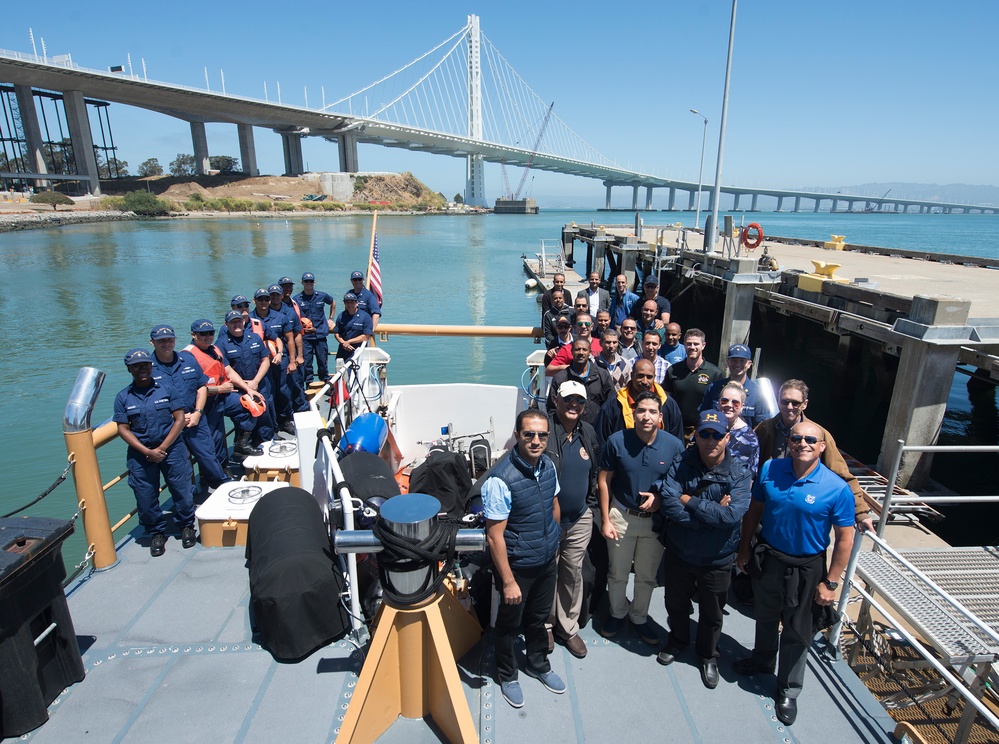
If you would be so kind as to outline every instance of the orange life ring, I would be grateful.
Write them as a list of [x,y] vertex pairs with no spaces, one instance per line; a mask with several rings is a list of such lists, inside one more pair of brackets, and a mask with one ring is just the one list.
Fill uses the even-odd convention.
[[[764,234],[762,228],[759,224],[754,222],[746,226],[741,233],[741,244],[751,251],[760,246],[764,239]],[[755,240],[750,241],[749,235],[749,231],[755,229],[756,233]]]

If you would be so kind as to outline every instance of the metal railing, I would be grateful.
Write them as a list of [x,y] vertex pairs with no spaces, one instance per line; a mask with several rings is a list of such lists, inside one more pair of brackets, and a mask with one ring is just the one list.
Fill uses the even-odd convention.
[[540,277],[545,278],[550,274],[564,273],[565,267],[564,249],[561,240],[551,239],[543,239],[539,241],[540,243],[540,252],[535,255],[539,261],[538,272]]

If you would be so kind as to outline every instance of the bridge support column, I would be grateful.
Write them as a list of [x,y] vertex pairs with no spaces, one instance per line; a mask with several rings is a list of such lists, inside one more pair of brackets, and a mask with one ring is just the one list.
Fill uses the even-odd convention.
[[776,212],[781,212],[783,209],[783,205],[784,197],[779,195],[778,200]]
[[484,177],[484,161],[481,155],[475,154],[471,154],[466,157],[467,162],[466,169],[466,186],[465,203],[471,206],[486,207],[487,205],[485,196]]
[[[929,445],[934,444],[942,424],[955,367],[959,356],[959,345],[952,342],[966,330],[970,302],[952,297],[930,297],[918,295],[913,299],[908,321],[899,329],[905,335],[878,463],[878,471],[888,474],[898,451],[897,439],[903,439],[907,445]],[[908,452],[902,459],[897,482],[904,487],[919,488],[928,478],[932,455]]]
[[676,191],[675,187],[669,187],[668,208],[669,211],[674,211],[675,207],[675,203]]
[[734,276],[725,283],[725,299],[719,365],[726,365],[727,350],[734,344],[744,344],[748,342],[757,281],[756,258],[738,258],[730,260],[730,270]]
[[94,151],[92,135],[88,113],[82,91],[64,91],[64,105],[73,149],[76,171],[78,175],[88,177],[81,183],[87,186],[90,193],[94,195],[100,195],[99,172]]
[[797,213],[800,211],[800,207],[801,197],[795,197],[794,206],[793,212]]
[[206,175],[210,168],[209,152],[205,124],[202,122],[191,122],[190,124],[194,154],[195,166],[195,170],[198,175]]
[[302,150],[302,135],[294,133],[281,133],[283,151],[286,176],[294,176],[304,174],[304,160]]
[[251,124],[237,124],[237,130],[242,171],[249,176],[256,176],[260,174],[257,166],[253,128]]
[[612,199],[611,201],[612,191],[612,184],[608,183],[605,183],[606,193],[605,203],[605,207],[607,210],[611,210]]
[[[25,167],[30,171],[38,173],[49,173],[42,145],[43,141],[40,129],[32,88],[25,85],[14,85],[15,93],[27,150]],[[51,182],[45,181],[38,181],[38,186],[48,186]]]
[[753,193],[751,200],[751,212],[758,212],[758,196],[760,195]]
[[852,213],[854,211],[854,207],[855,201],[853,200],[848,200],[848,202],[847,211]]
[[740,200],[741,194],[736,193],[735,195],[734,193],[733,211],[739,211]]
[[833,199],[832,202],[831,209],[831,213],[838,211],[838,207],[839,201],[838,199]]
[[695,202],[698,192],[694,190],[690,190],[689,194],[687,211],[695,211]]
[[341,172],[352,173],[357,173],[359,169],[358,146],[357,135],[352,132],[348,133],[342,133],[338,135],[338,143],[339,165]]
[[646,211],[652,211],[653,207],[653,186],[646,186],[646,205],[645,207]]
[[632,210],[637,211],[638,209],[638,199],[639,185],[633,185]]
[[820,209],[821,199],[817,198],[815,200],[814,209],[813,211],[817,213]]

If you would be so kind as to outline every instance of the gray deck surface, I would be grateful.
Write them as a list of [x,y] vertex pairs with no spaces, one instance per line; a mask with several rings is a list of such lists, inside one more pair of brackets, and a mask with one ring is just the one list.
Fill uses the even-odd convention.
[[[253,640],[248,618],[249,587],[242,548],[182,549],[177,538],[169,539],[165,556],[152,559],[146,547],[128,538],[119,549],[120,566],[69,588],[69,602],[88,677],[60,696],[50,708],[50,721],[24,738],[38,744],[49,742],[334,742],[362,661],[359,653],[342,641],[317,651],[299,664],[278,663]],[[831,664],[811,654],[797,722],[787,729],[773,717],[773,675],[747,679],[734,674],[731,663],[752,648],[753,620],[745,607],[729,606],[722,640],[721,685],[714,691],[703,688],[693,651],[666,668],[655,663],[656,650],[640,641],[627,627],[611,642],[597,635],[591,623],[580,633],[590,646],[588,658],[578,661],[559,645],[551,658],[553,668],[569,683],[569,693],[560,696],[549,693],[536,681],[521,675],[527,705],[518,711],[505,704],[494,681],[491,643],[480,643],[458,663],[481,742],[604,742],[645,740],[679,742],[889,742],[894,723],[842,662]],[[425,721],[400,720],[379,741],[409,743],[440,740]],[[662,628],[665,618],[660,588],[653,597],[652,618]]]

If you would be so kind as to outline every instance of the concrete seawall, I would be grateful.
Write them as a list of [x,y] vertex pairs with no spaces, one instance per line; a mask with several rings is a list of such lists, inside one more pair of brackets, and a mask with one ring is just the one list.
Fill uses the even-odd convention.
[[55,211],[50,213],[30,213],[0,214],[0,233],[77,224],[107,222],[128,221],[138,219],[137,215],[131,212],[110,211],[66,212]]

